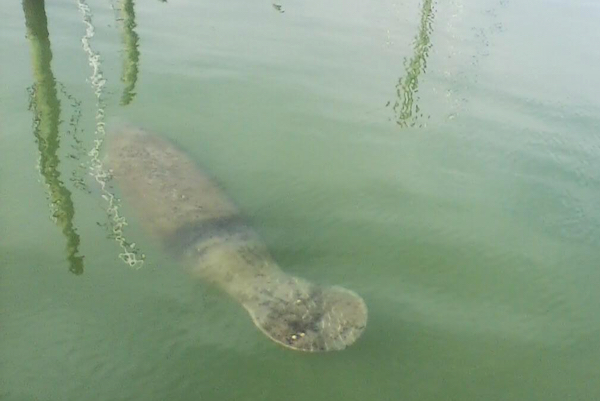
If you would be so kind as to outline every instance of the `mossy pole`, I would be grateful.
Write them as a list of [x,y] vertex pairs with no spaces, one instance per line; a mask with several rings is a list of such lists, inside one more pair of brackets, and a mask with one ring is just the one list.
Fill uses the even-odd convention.
[[122,20],[123,26],[123,37],[125,52],[125,57],[123,71],[122,80],[125,85],[121,99],[121,105],[129,105],[135,96],[135,87],[137,82],[139,69],[139,59],[140,55],[139,48],[139,37],[135,31],[136,24],[135,19],[134,0],[123,0],[121,7]]
[[403,127],[415,126],[419,118],[420,109],[417,100],[418,87],[420,74],[425,72],[428,54],[431,47],[430,35],[432,31],[433,9],[432,0],[424,0],[421,11],[421,17],[419,30],[414,40],[413,56],[409,59],[405,59],[404,65],[406,69],[406,73],[404,77],[400,78],[396,86],[397,98],[393,108],[397,115],[397,124]]
[[61,107],[58,97],[55,78],[51,68],[52,55],[44,0],[22,0],[28,39],[30,44],[33,74],[35,82],[32,94],[31,107],[35,115],[34,134],[36,138],[40,155],[40,172],[43,177],[48,188],[53,218],[55,222],[61,229],[67,240],[67,257],[70,272],[78,275],[83,273],[83,257],[78,254],[80,239],[73,225],[74,211],[74,205],[71,198],[71,193],[65,186],[60,177],[58,151],[60,144],[59,131]]

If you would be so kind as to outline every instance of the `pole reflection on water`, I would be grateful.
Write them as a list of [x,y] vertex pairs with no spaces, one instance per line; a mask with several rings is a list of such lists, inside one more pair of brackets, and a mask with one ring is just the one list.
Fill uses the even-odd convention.
[[430,36],[432,32],[432,23],[434,15],[433,10],[432,0],[424,0],[421,12],[421,17],[419,30],[414,41],[413,56],[409,59],[405,59],[404,64],[406,71],[405,77],[401,77],[398,81],[396,88],[397,98],[393,105],[393,109],[396,115],[396,123],[402,127],[411,127],[424,125],[418,121],[424,117],[418,103],[418,87],[420,74],[425,72],[426,68],[427,59],[431,45]]
[[56,81],[51,68],[52,55],[46,17],[44,0],[22,0],[25,17],[27,34],[31,49],[32,66],[35,82],[32,92],[30,109],[34,112],[34,134],[36,138],[40,155],[40,172],[43,177],[48,188],[53,219],[61,229],[67,240],[67,259],[69,263],[69,270],[75,274],[82,274],[84,270],[83,257],[79,253],[80,238],[73,224],[73,220],[75,212],[70,192],[65,186],[61,179],[59,168],[60,161],[58,155],[60,144],[59,130],[61,109],[57,93]]
[[109,184],[111,177],[110,173],[105,167],[101,155],[106,134],[105,125],[106,104],[104,98],[105,88],[107,81],[102,70],[102,59],[101,54],[93,49],[91,41],[96,31],[92,20],[93,14],[91,9],[85,0],[77,0],[77,5],[82,17],[82,21],[85,28],[81,41],[82,48],[87,58],[92,71],[88,81],[96,99],[94,141],[92,149],[88,152],[90,173],[100,187],[101,195],[106,202],[106,209],[108,220],[105,226],[109,232],[109,237],[115,240],[121,249],[119,258],[129,266],[138,268],[142,266],[145,256],[139,250],[134,242],[128,241],[125,237],[124,230],[127,225],[127,221],[120,211],[120,200],[113,192]]
[[131,103],[135,96],[135,87],[137,82],[139,69],[139,59],[140,55],[139,48],[139,37],[135,30],[136,24],[135,19],[134,0],[123,0],[121,10],[123,29],[123,36],[125,51],[125,56],[122,79],[125,85],[121,99],[121,105],[125,106]]

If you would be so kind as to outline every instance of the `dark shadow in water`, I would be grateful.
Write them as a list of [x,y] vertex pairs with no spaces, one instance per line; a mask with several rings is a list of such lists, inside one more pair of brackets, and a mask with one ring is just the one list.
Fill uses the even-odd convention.
[[431,47],[430,36],[432,32],[432,23],[434,15],[433,10],[432,0],[424,0],[421,12],[421,18],[419,31],[415,38],[414,43],[413,56],[409,59],[405,59],[404,64],[406,71],[405,77],[401,77],[396,86],[397,98],[393,105],[393,109],[396,115],[396,120],[397,124],[403,127],[423,126],[418,120],[424,118],[418,103],[418,81],[420,74],[425,72],[428,54]]
[[26,22],[27,34],[31,47],[32,66],[35,82],[31,95],[30,109],[34,112],[34,134],[36,138],[40,155],[40,172],[43,177],[48,188],[52,214],[56,224],[60,227],[67,240],[67,258],[69,262],[69,270],[73,273],[78,275],[84,272],[83,256],[78,255],[79,251],[80,238],[73,225],[74,207],[71,197],[71,193],[64,185],[60,177],[58,151],[60,145],[59,134],[60,116],[61,110],[57,92],[56,81],[51,68],[52,54],[50,44],[44,0],[23,0],[23,8]]
[[121,100],[121,105],[125,106],[131,103],[135,96],[135,87],[137,82],[139,69],[139,59],[140,55],[139,48],[139,37],[135,31],[136,25],[135,19],[134,0],[123,0],[121,7],[122,20],[123,26],[123,37],[125,49],[125,56],[122,79],[125,85]]

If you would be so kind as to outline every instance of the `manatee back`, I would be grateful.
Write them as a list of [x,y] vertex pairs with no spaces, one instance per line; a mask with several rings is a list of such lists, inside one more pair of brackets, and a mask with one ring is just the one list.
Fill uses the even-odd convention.
[[169,242],[188,226],[199,226],[207,222],[236,218],[238,212],[235,206],[209,177],[202,173],[191,159],[169,142],[158,137],[135,128],[125,128],[109,138],[108,163],[113,175],[118,181],[125,198],[136,201],[134,205],[144,226],[161,240]]

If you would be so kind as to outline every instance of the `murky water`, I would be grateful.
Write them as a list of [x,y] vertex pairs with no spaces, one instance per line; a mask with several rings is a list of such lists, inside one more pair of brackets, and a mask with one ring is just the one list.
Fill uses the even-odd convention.
[[[18,400],[567,400],[600,400],[600,249],[600,99],[599,5],[594,2],[489,0],[345,2],[193,1],[25,0],[0,2],[0,58],[0,400]],[[260,334],[240,305],[209,285],[194,280],[141,229],[133,205],[121,200],[107,175],[103,160],[104,134],[122,122],[142,127],[176,142],[216,179],[257,229],[285,271],[319,283],[341,285],[360,293],[370,309],[367,330],[357,342],[343,352],[304,354],[282,349]]]

